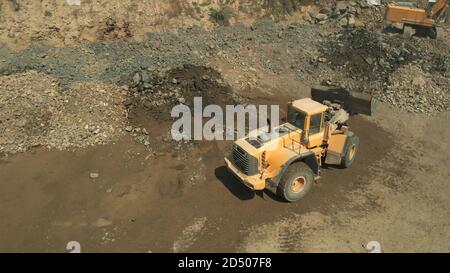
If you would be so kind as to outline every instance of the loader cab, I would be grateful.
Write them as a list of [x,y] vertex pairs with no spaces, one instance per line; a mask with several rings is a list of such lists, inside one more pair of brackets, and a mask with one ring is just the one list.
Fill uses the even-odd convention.
[[313,100],[309,98],[304,98],[306,99],[297,100],[289,103],[287,111],[287,120],[289,123],[302,130],[302,137],[301,142],[308,148],[312,148],[321,145],[323,141],[325,123],[324,120],[324,114],[327,109],[326,106]]

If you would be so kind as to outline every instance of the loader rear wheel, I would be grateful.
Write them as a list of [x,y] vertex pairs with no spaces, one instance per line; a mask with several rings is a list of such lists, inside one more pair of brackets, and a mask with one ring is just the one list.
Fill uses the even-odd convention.
[[356,154],[359,148],[360,140],[359,142],[359,137],[355,135],[351,135],[353,136],[349,136],[349,137],[346,144],[344,157],[342,158],[341,165],[342,167],[347,168],[351,166],[355,160]]
[[287,170],[282,177],[277,189],[277,194],[282,198],[290,202],[294,202],[299,200],[303,198],[310,190],[314,182],[314,174],[309,166],[302,162],[298,162],[290,165]]

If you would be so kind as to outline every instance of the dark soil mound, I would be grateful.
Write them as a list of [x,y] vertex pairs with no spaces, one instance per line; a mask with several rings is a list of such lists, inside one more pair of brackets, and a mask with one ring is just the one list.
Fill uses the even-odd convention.
[[418,58],[418,49],[411,43],[407,43],[400,37],[389,37],[381,33],[372,32],[362,28],[357,30],[345,30],[334,34],[326,41],[322,49],[322,54],[330,61],[332,66],[338,69],[345,69],[352,78],[356,77],[361,79],[373,81],[380,80],[386,80],[390,73],[402,65],[410,63]]
[[168,71],[162,75],[154,75],[146,70],[142,70],[135,73],[132,78],[129,90],[129,98],[126,102],[127,107],[131,112],[141,104],[147,111],[152,112],[156,117],[164,119],[170,119],[170,113],[172,108],[179,104],[185,104],[192,108],[194,97],[202,97],[203,105],[216,104],[222,106],[229,105],[233,105],[237,103],[237,99],[232,89],[223,79],[219,72],[207,67],[190,65],[185,65],[182,67],[173,69]]

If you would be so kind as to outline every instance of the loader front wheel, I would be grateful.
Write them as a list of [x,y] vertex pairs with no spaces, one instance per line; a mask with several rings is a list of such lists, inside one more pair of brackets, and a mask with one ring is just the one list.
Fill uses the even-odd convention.
[[314,182],[314,176],[313,172],[309,166],[302,162],[298,162],[290,165],[285,173],[281,179],[277,189],[277,192],[279,196],[287,201],[292,202],[298,201],[304,197],[310,190]]
[[350,167],[353,163],[355,159],[357,151],[358,151],[360,142],[358,136],[354,135],[353,135],[348,138],[348,139],[345,150],[344,157],[342,158],[341,165],[342,167],[346,168]]

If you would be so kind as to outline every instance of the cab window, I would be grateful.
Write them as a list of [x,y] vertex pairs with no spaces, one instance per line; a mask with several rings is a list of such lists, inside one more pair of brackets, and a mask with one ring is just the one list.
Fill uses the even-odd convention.
[[290,106],[288,108],[288,122],[300,129],[304,129],[304,125],[306,116],[305,113],[302,112],[295,109],[294,107]]
[[313,114],[310,118],[310,127],[309,134],[312,135],[316,134],[322,131],[322,113],[314,115]]

